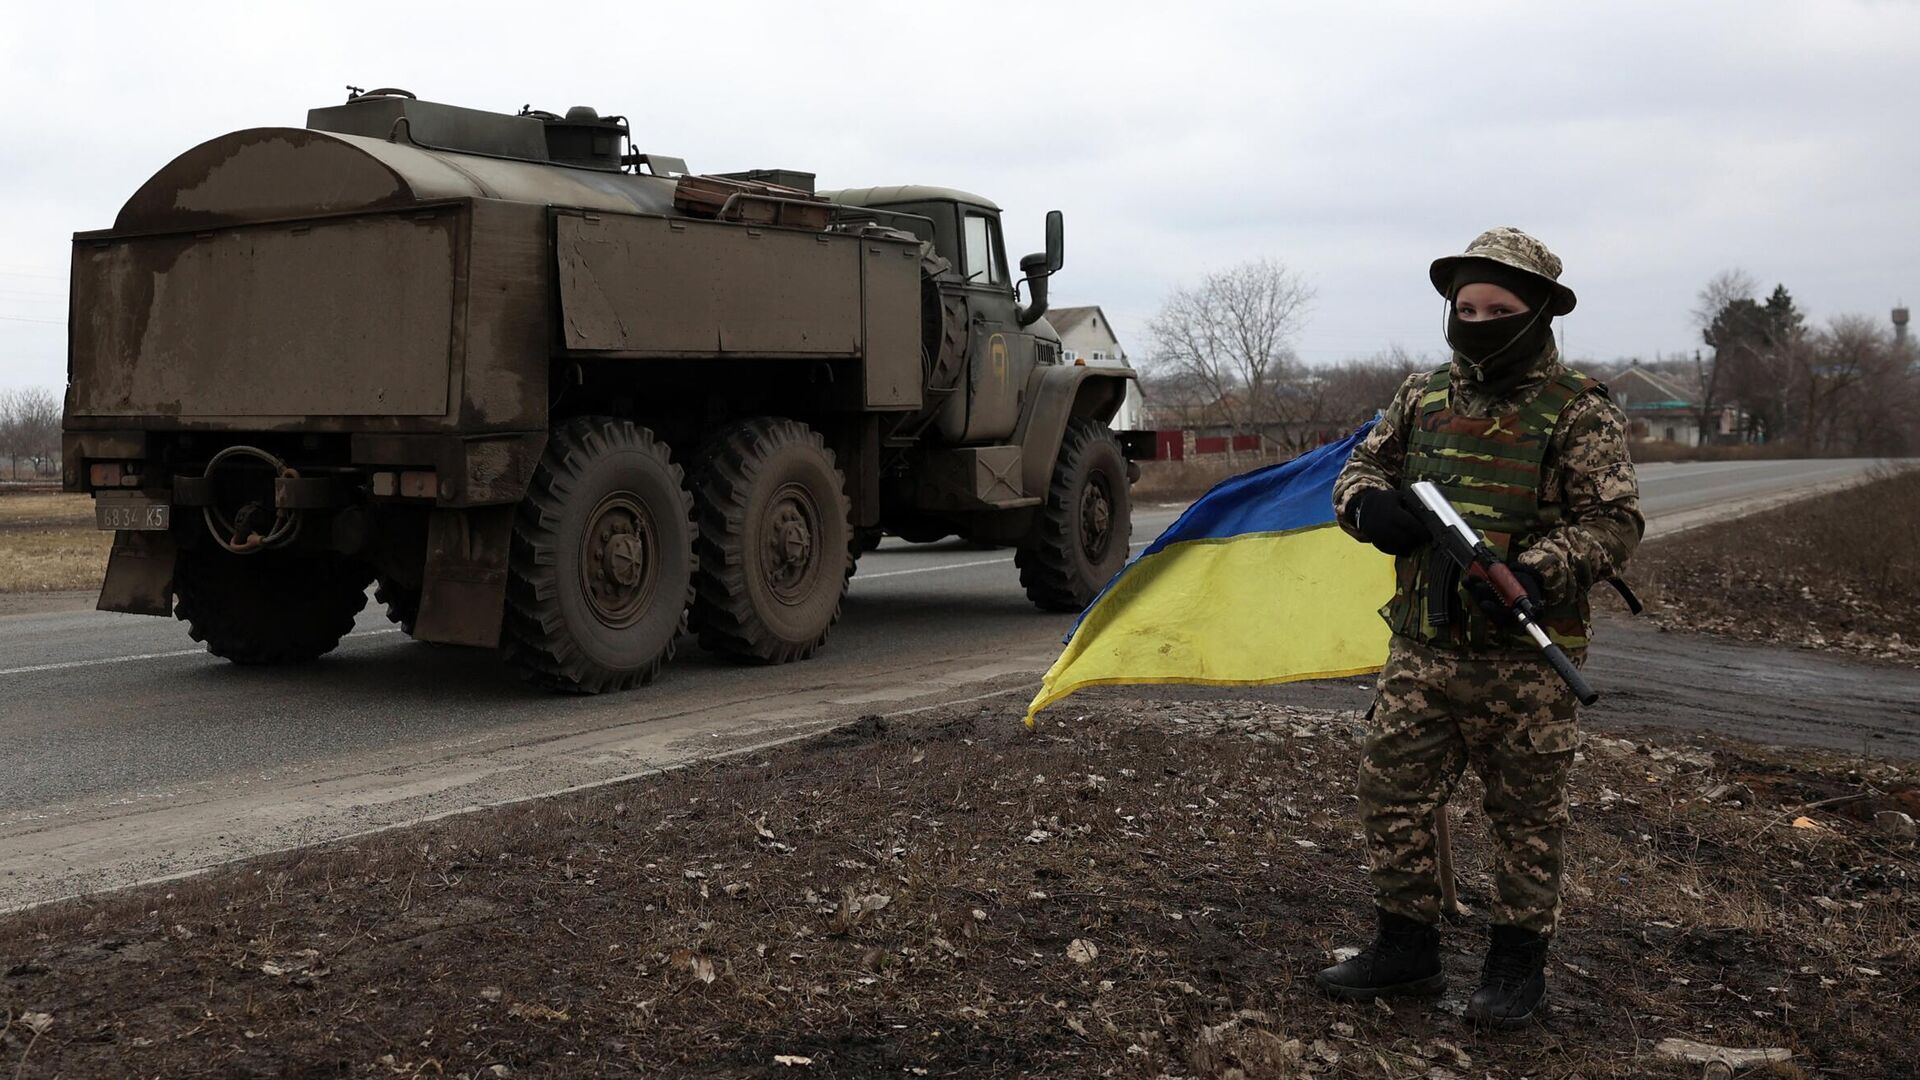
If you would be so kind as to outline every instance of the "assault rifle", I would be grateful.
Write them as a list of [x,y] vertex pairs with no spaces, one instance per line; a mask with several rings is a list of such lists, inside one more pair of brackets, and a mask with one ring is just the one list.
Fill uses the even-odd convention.
[[1599,698],[1561,647],[1550,639],[1540,622],[1540,613],[1526,591],[1497,553],[1461,516],[1433,483],[1421,480],[1410,486],[1416,502],[1412,512],[1426,524],[1434,539],[1435,550],[1468,578],[1485,581],[1584,706],[1593,704]]

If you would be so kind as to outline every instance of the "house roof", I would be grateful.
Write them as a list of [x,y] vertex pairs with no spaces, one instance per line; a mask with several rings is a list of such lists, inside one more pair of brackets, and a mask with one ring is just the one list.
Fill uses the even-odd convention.
[[1634,365],[1607,381],[1612,395],[1624,409],[1632,411],[1666,408],[1693,408],[1697,403],[1697,395],[1679,378]]
[[1063,334],[1085,322],[1094,315],[1098,315],[1104,320],[1104,313],[1097,305],[1074,307],[1050,307],[1045,316],[1058,333]]

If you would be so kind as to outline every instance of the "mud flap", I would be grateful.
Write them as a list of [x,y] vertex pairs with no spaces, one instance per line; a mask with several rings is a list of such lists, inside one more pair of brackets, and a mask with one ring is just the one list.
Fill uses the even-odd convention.
[[177,546],[172,532],[118,530],[115,536],[96,610],[167,616],[173,613],[173,583]]
[[421,603],[412,636],[425,641],[490,648],[498,646],[504,611],[508,561],[515,507],[510,505],[459,510],[435,509],[429,521],[427,552]]

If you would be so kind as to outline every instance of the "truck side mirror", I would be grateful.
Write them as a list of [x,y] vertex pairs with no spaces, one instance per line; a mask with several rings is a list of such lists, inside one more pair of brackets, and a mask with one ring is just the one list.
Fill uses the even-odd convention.
[[1062,268],[1064,261],[1063,215],[1059,209],[1047,212],[1045,228],[1046,251],[1023,256],[1019,265],[1032,302],[1018,311],[1018,324],[1024,327],[1036,321],[1046,312],[1048,305],[1048,276]]

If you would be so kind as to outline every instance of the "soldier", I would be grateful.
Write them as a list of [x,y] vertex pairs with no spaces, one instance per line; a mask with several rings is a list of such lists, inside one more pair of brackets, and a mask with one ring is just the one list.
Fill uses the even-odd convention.
[[1461,589],[1434,558],[1428,535],[1402,498],[1413,481],[1432,480],[1505,559],[1543,611],[1549,633],[1580,663],[1590,630],[1588,589],[1614,575],[1637,545],[1644,527],[1622,414],[1601,384],[1563,365],[1553,342],[1551,320],[1574,309],[1576,295],[1558,281],[1562,263],[1543,244],[1515,228],[1496,228],[1477,237],[1463,254],[1434,261],[1429,276],[1448,304],[1446,337],[1455,354],[1448,367],[1410,377],[1335,482],[1335,510],[1343,529],[1396,558],[1396,594],[1382,612],[1393,633],[1362,758],[1358,787],[1377,909],[1378,936],[1359,956],[1319,972],[1316,982],[1332,996],[1364,1000],[1385,995],[1438,993],[1442,988],[1434,821],[1469,763],[1481,778],[1496,853],[1491,945],[1468,1013],[1476,1023],[1524,1025],[1545,999],[1544,958],[1560,910],[1567,781],[1575,750],[1575,698],[1483,584]]

